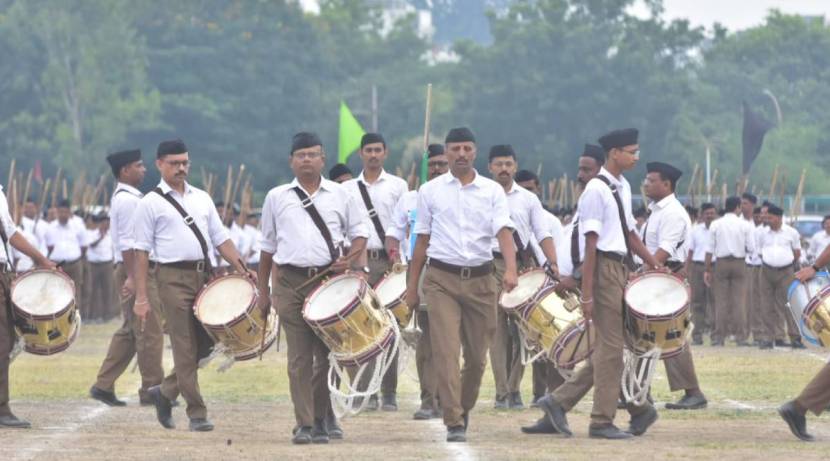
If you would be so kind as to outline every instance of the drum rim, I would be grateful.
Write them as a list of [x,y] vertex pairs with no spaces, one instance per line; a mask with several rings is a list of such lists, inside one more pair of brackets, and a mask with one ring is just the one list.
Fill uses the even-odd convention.
[[23,347],[26,352],[34,355],[45,356],[50,356],[65,351],[76,341],[80,331],[80,326],[76,323],[67,340],[65,343],[55,347],[44,348],[31,346],[28,342],[25,341],[25,335],[20,335],[24,337],[24,343]]
[[255,306],[258,298],[258,288],[248,277],[240,274],[229,274],[210,281],[200,289],[194,302],[192,309],[197,320],[206,327],[210,326],[219,327],[227,327],[236,325],[239,322],[244,319],[244,315],[239,316],[226,323],[218,324],[204,322],[200,317],[198,308],[199,304],[207,290],[222,281],[233,278],[243,279],[253,287],[253,294],[247,308],[244,312],[246,313],[250,313],[252,307]]
[[379,342],[373,344],[363,351],[359,353],[346,357],[336,359],[339,364],[344,365],[359,366],[369,361],[384,351],[384,348],[394,341],[395,335],[394,328],[389,327],[387,332]]
[[[643,273],[628,281],[624,290],[624,295],[623,299],[627,308],[626,312],[635,317],[645,320],[652,320],[656,321],[673,319],[686,310],[688,310],[691,304],[691,290],[687,280],[673,273],[668,273],[658,270],[643,271]],[[671,314],[666,314],[658,316],[650,316],[641,312],[628,301],[628,294],[632,286],[638,281],[646,278],[655,276],[664,277],[670,277],[680,282],[687,294],[687,301],[682,308]]]
[[555,341],[552,348],[553,355],[553,360],[557,367],[564,368],[570,368],[590,357],[595,349],[595,343],[593,343],[585,356],[572,362],[560,363],[559,358],[564,352],[565,346],[565,341],[575,334],[579,331],[578,325],[581,323],[592,330],[588,334],[594,333],[593,335],[596,339],[596,330],[592,322],[588,322],[581,318],[579,321],[568,326],[567,326]]
[[[302,310],[302,317],[308,323],[312,323],[316,325],[325,326],[339,320],[342,315],[351,313],[362,301],[366,294],[369,285],[367,281],[360,277],[349,273],[343,273],[324,281],[319,285],[305,298]],[[345,278],[352,278],[359,281],[359,287],[358,294],[342,309],[327,317],[316,319],[309,319],[307,316],[307,310],[311,299],[318,295],[318,292],[327,286]]]
[[[791,300],[793,293],[799,285],[806,285],[806,284],[797,279],[794,279],[788,288],[787,297],[788,302]],[[822,277],[823,278],[830,279],[830,274],[826,271],[819,271],[813,278],[807,281],[808,282],[816,278]]]
[[[522,309],[518,311],[519,314],[523,320],[528,320],[531,312],[535,306],[539,304],[541,300],[552,294],[560,299],[564,302],[564,299],[559,296],[555,291],[555,285],[550,285],[544,287],[534,295],[533,299],[527,302],[523,305]],[[510,311],[510,309],[506,309],[504,310]],[[512,311],[516,313],[516,310]]]
[[[403,293],[398,297],[391,301],[387,304],[383,305],[384,308],[391,310],[397,307],[404,302],[406,294],[406,283],[405,288]],[[390,272],[378,281],[372,288],[380,301],[380,297],[378,293],[378,289],[382,284],[388,280],[390,276],[395,275],[399,275],[398,273]],[[405,279],[406,280],[407,275],[404,275]]]
[[802,313],[802,317],[806,319],[812,314],[819,305],[823,304],[823,301],[830,297],[830,285],[823,287],[815,296],[813,296],[804,308]]
[[545,280],[542,285],[539,291],[526,300],[522,302],[515,307],[507,307],[503,306],[502,297],[509,293],[503,291],[499,295],[498,303],[499,307],[509,312],[522,312],[528,307],[528,304],[535,304],[539,297],[540,293],[548,287],[545,286],[551,283],[552,281],[543,268],[530,268],[521,272],[517,277],[517,281],[521,279],[521,277],[534,273],[541,273],[545,276]]
[[[11,301],[12,307],[15,313],[32,320],[48,320],[58,318],[64,315],[76,305],[75,294],[75,285],[73,280],[67,275],[61,271],[48,269],[34,269],[24,272],[19,275],[11,282],[9,290],[9,300]],[[12,294],[20,280],[38,273],[47,273],[61,277],[70,284],[73,290],[72,300],[64,307],[55,313],[49,314],[32,314],[22,309],[14,302]]]

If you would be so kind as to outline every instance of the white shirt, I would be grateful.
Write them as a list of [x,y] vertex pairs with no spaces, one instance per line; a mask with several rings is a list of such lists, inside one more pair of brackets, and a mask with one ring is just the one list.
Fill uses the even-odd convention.
[[781,268],[793,264],[794,260],[794,250],[800,250],[800,235],[794,228],[786,224],[782,224],[781,228],[777,232],[769,228],[759,238],[760,253],[762,258],[763,264],[777,268]]
[[[710,238],[710,228],[707,228],[703,222],[696,224],[692,227],[689,249],[692,253],[692,262],[705,263],[705,257],[709,244]],[[712,259],[714,262],[717,258],[713,255]]]
[[68,221],[66,225],[62,225],[59,220],[55,219],[50,225],[46,233],[46,243],[47,247],[53,247],[52,251],[49,255],[49,259],[55,262],[65,262],[74,261],[80,258],[82,254],[82,247],[86,246],[86,229],[73,225],[72,220]]
[[[250,246],[248,235],[241,227],[240,228],[234,220],[231,224],[230,228],[227,228],[231,239],[238,251],[241,257],[244,259],[248,253]],[[216,267],[229,267],[230,263],[223,259],[220,254],[216,251],[212,260],[212,264]]]
[[408,191],[401,196],[393,211],[389,229],[387,229],[387,235],[396,239],[401,243],[401,250],[402,260],[407,261],[411,260],[414,244],[416,234],[412,233],[417,214],[418,198],[418,190]]
[[717,259],[728,257],[744,259],[748,252],[752,252],[755,248],[754,227],[742,218],[735,214],[730,212],[713,222],[710,227],[710,241],[707,249],[707,253],[712,253]]
[[260,245],[260,241],[262,234],[260,230],[256,227],[246,224],[243,229],[246,233],[249,245],[246,263],[251,264],[258,264],[260,260],[260,253],[261,249]]
[[748,251],[744,261],[750,266],[759,266],[763,264],[762,258],[760,240],[765,233],[769,231],[769,226],[763,225],[754,226],[754,222],[746,221],[752,229],[752,234],[754,245],[752,252]]
[[87,260],[91,263],[113,262],[114,257],[113,247],[110,230],[108,231],[97,245],[93,246],[91,245],[100,238],[101,234],[100,229],[94,229],[88,232],[88,236],[90,237],[89,244],[86,254]]
[[[522,244],[522,249],[534,242],[538,243],[547,238],[552,238],[549,221],[538,197],[533,193],[513,182],[506,196],[511,220]],[[492,251],[500,251],[497,238],[492,238]],[[539,261],[545,261],[545,257]]]
[[122,252],[133,250],[135,247],[135,229],[134,220],[137,209],[142,197],[142,193],[137,189],[127,184],[119,182],[116,187],[111,199],[110,214],[110,228],[109,232],[115,251],[115,262],[119,263],[123,261]]
[[35,238],[35,241],[29,241],[32,245],[44,254],[46,253],[45,236],[49,223],[42,219],[34,220],[23,216],[21,219],[21,227]]
[[355,202],[364,213],[370,229],[370,234],[367,244],[367,249],[374,250],[385,249],[385,244],[379,237],[371,220],[359,189],[358,183],[361,182],[365,184],[372,204],[377,214],[384,232],[388,233],[392,220],[392,216],[394,208],[401,196],[408,192],[408,186],[405,180],[381,170],[380,175],[374,183],[369,183],[364,180],[364,171],[357,177],[343,183]]
[[476,173],[472,182],[463,186],[459,180],[449,172],[422,185],[419,191],[415,233],[421,235],[430,235],[430,239],[427,256],[449,264],[465,267],[479,266],[492,260],[492,240],[502,228],[514,229],[514,225],[510,218],[506,196],[501,185]]
[[[629,235],[623,235],[617,204],[609,186],[597,178],[593,178],[587,184],[579,200],[578,206],[580,214],[579,232],[585,235],[590,232],[598,234],[597,249],[603,251],[616,253],[624,255],[628,252],[626,242]],[[631,189],[627,180],[621,175],[619,179],[611,175],[603,166],[598,174],[610,180],[611,185],[615,186],[622,202],[624,215],[626,220],[625,227],[629,232],[635,228],[635,221],[631,209]]]
[[813,261],[818,258],[827,246],[830,245],[830,233],[828,233],[824,230],[821,230],[813,235],[809,240],[808,255],[809,261]]
[[[550,233],[552,238],[557,257],[557,265],[561,267],[561,260],[564,256],[559,251],[559,244],[565,237],[563,233],[563,227],[558,217],[546,210],[544,211],[546,226]],[[540,245],[534,241],[531,241],[531,245],[538,261],[543,263],[547,259],[542,250]],[[568,252],[567,257],[570,257]]]
[[649,206],[651,213],[644,229],[644,243],[649,253],[655,254],[659,248],[669,254],[669,261],[684,263],[688,255],[688,250],[690,243],[691,222],[687,211],[673,193],[657,202],[652,202]]
[[[29,270],[34,267],[34,263],[31,258],[30,258],[17,249],[12,247],[11,250],[11,254],[15,261],[15,268],[17,272],[21,272]],[[36,236],[32,233],[25,229],[22,226],[18,228],[18,231],[30,244],[36,248],[38,247],[38,241]],[[5,257],[5,253],[4,251],[3,257]]]
[[[7,199],[0,184],[0,224],[5,232],[6,238],[9,239],[18,231],[10,214]],[[7,240],[7,247],[4,249],[0,249],[0,263],[4,264],[8,262],[7,251],[10,247]]]
[[[324,266],[332,262],[330,252],[324,238],[303,206],[300,199],[293,188],[301,185],[296,178],[291,183],[273,188],[267,195],[263,205],[261,223],[262,237],[260,242],[262,251],[273,254],[273,261],[279,265],[288,264],[301,267]],[[345,186],[321,177],[320,187],[311,195],[305,191],[326,224],[336,249],[342,246],[345,239],[368,238],[371,226],[365,209],[357,203]]]
[[[202,261],[205,257],[197,238],[176,209],[164,198],[153,192],[142,198],[135,213],[135,238],[134,247],[139,250],[154,253],[156,261],[160,263],[168,263],[186,261]],[[204,191],[186,183],[184,195],[174,190],[162,179],[158,186],[164,194],[168,194],[182,206],[201,232],[208,245],[208,258],[211,252],[211,245],[215,247],[219,246],[230,238],[227,230],[222,224],[211,197]]]
[[[574,268],[571,253],[573,227],[575,224],[576,213],[573,220],[562,229],[563,239],[555,240],[557,257],[557,264],[560,272],[560,276],[564,277],[573,275]],[[580,262],[584,256],[584,235],[578,232],[578,238],[580,249]]]

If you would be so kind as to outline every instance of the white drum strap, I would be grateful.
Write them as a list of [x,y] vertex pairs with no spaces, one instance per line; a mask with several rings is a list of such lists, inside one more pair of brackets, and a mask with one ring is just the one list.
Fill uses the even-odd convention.
[[24,350],[25,342],[24,338],[22,336],[18,336],[10,352],[9,358],[10,360],[10,364],[13,363],[17,356]]
[[663,351],[659,348],[655,348],[641,355],[637,355],[628,349],[624,349],[624,368],[621,381],[622,393],[626,402],[632,403],[637,406],[645,404],[655,372],[658,363]]
[[520,355],[522,364],[526,366],[531,364],[538,360],[544,356],[549,352],[542,349],[537,351],[537,348],[530,346],[526,340],[524,334],[520,328]]

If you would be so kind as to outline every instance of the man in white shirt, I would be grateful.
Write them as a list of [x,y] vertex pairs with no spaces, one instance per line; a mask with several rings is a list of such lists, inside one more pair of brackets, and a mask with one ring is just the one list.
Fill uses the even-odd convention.
[[30,428],[31,424],[27,421],[16,417],[11,411],[9,404],[9,376],[10,354],[16,341],[16,336],[10,298],[11,283],[14,273],[11,268],[8,249],[8,245],[21,252],[33,260],[38,268],[51,270],[55,270],[55,264],[49,260],[24,238],[17,230],[9,211],[7,199],[0,185],[0,237],[3,247],[0,251],[0,306],[0,428]]
[[[710,226],[710,240],[706,253],[706,269],[703,280],[714,290],[715,308],[715,327],[711,336],[712,346],[723,346],[726,338],[729,334],[729,317],[738,317],[743,308],[746,295],[745,286],[747,278],[745,257],[755,249],[754,234],[754,227],[738,215],[742,199],[736,196],[727,197],[725,205],[726,214]],[[713,269],[712,262],[716,259],[718,264]]]
[[85,226],[79,227],[72,222],[73,217],[68,200],[64,199],[57,202],[57,219],[51,223],[46,233],[46,243],[49,259],[56,263],[73,281],[75,286],[75,300],[81,305],[77,307],[82,317],[88,314],[88,307],[79,302],[79,298],[83,292],[83,274],[82,259],[86,249]]
[[[684,271],[689,251],[692,224],[687,211],[675,196],[676,184],[683,172],[673,166],[662,162],[649,162],[647,166],[647,174],[644,186],[645,193],[651,202],[649,206],[651,213],[644,229],[644,243],[649,252],[653,254],[657,260],[679,275],[685,276]],[[666,403],[666,409],[683,410],[701,409],[707,407],[707,401],[700,389],[691,352],[691,344],[687,344],[683,351],[678,355],[664,360],[669,386],[672,392],[682,390],[686,393],[677,403]]]
[[[190,431],[213,431],[213,424],[207,420],[207,410],[199,389],[197,373],[199,360],[209,355],[214,343],[194,315],[193,306],[198,293],[208,281],[210,273],[210,247],[219,247],[220,254],[241,274],[246,273],[238,252],[221,221],[210,197],[207,193],[188,184],[186,180],[190,165],[188,149],[180,139],[159,143],[156,165],[161,174],[161,181],[155,190],[142,198],[135,213],[136,283],[136,299],[133,312],[144,321],[151,310],[147,281],[150,268],[149,253],[153,253],[157,262],[153,264],[168,331],[173,351],[174,371],[164,379],[161,385],[151,387],[148,391],[156,406],[157,419],[163,427],[170,429],[175,427],[172,415],[172,401],[181,393],[187,403]],[[249,276],[255,279],[255,274],[248,272]]]
[[[763,316],[760,295],[761,290],[760,286],[762,282],[761,277],[762,260],[761,260],[759,240],[763,234],[768,231],[768,202],[765,201],[761,206],[757,207],[753,210],[755,249],[751,257],[753,264],[752,266],[748,265],[749,288],[747,294],[747,303],[749,315],[749,325],[754,344],[760,346],[759,338],[766,336],[765,329],[765,325]],[[749,254],[746,261],[750,261]]]
[[114,292],[113,283],[113,251],[112,242],[109,231],[109,219],[105,211],[100,214],[92,217],[95,226],[93,230],[86,255],[90,274],[88,279],[90,283],[89,303],[93,318],[97,318],[102,321],[109,320],[117,315],[113,308],[114,303],[112,297]]
[[243,229],[247,236],[249,243],[248,254],[245,259],[248,267],[257,272],[260,260],[260,253],[261,249],[260,245],[260,241],[262,234],[259,228],[259,224],[261,213],[259,212],[250,212],[246,217],[246,222]]
[[[415,232],[418,236],[408,276],[406,301],[409,306],[419,306],[419,282],[424,265],[428,264],[422,287],[429,310],[430,336],[441,403],[448,442],[465,442],[470,413],[475,405],[486,364],[487,352],[496,328],[496,306],[497,286],[493,273],[492,238],[497,237],[505,262],[504,289],[510,291],[517,285],[517,268],[512,233],[514,226],[510,219],[504,190],[497,183],[478,174],[473,165],[476,155],[475,137],[468,128],[453,128],[445,138],[445,149],[451,172],[420,186]],[[464,358],[463,377],[459,365],[459,353],[462,349]]]
[[[214,204],[218,214],[224,225],[228,231],[232,241],[242,257],[244,261],[249,253],[251,244],[249,240],[248,235],[236,222],[241,211],[239,206],[235,203],[226,207],[224,201],[219,201]],[[214,275],[219,276],[226,275],[230,267],[229,263],[221,258],[218,251],[214,251],[214,256],[217,266],[214,270]]]
[[624,291],[632,265],[632,254],[636,253],[649,268],[659,267],[659,263],[646,249],[635,231],[635,222],[631,212],[631,187],[621,173],[634,167],[639,157],[638,130],[624,129],[611,132],[599,138],[599,143],[606,152],[606,162],[598,176],[588,182],[578,204],[579,213],[578,230],[585,237],[584,258],[581,268],[581,305],[584,318],[593,321],[597,334],[597,342],[589,362],[575,373],[551,395],[539,400],[539,406],[546,414],[553,427],[559,432],[567,435],[571,434],[563,404],[555,398],[557,394],[576,394],[583,392],[588,370],[592,374],[594,390],[589,436],[593,438],[624,439],[644,434],[659,416],[651,403],[640,407],[629,404],[627,410],[632,414],[628,432],[622,431],[613,425],[623,371],[623,356],[624,338],[622,314]]
[[[496,145],[491,148],[489,155],[489,169],[495,181],[501,185],[506,195],[511,220],[515,226],[512,236],[517,251],[517,263],[520,271],[528,268],[537,267],[544,261],[544,266],[554,278],[558,278],[558,271],[556,267],[556,254],[547,215],[536,195],[516,184],[514,180],[518,165],[515,153],[511,145]],[[508,317],[507,312],[497,307],[497,328],[490,350],[490,359],[496,387],[495,409],[524,409],[521,397],[520,387],[524,369],[521,354],[521,338],[515,318]],[[503,255],[499,251],[498,241],[494,239],[492,247],[497,282],[501,282],[505,268]],[[537,261],[533,248],[534,241],[543,249],[544,259]]]
[[[342,438],[342,432],[330,410],[330,394],[327,384],[329,349],[304,320],[302,314],[305,298],[321,284],[320,279],[313,283],[306,283],[322,272],[330,269],[337,274],[351,268],[367,278],[365,248],[370,226],[361,208],[344,186],[323,178],[321,173],[325,164],[325,152],[318,135],[301,131],[293,137],[289,160],[295,179],[289,184],[278,186],[269,191],[263,204],[261,224],[262,234],[259,273],[259,307],[263,313],[269,312],[271,299],[268,295],[272,288],[278,315],[286,336],[290,391],[296,423],[292,440],[293,444],[327,443],[330,437]],[[341,256],[343,241],[351,238],[350,254]],[[277,272],[275,285],[269,289],[272,267]],[[319,228],[312,215],[319,216]]]
[[[747,252],[745,260],[747,266],[746,275],[744,302],[740,311],[736,310],[736,314],[733,332],[738,346],[750,346],[749,337],[752,332],[753,321],[757,325],[755,318],[760,316],[759,305],[754,294],[759,292],[758,286],[761,266],[761,260],[756,244],[755,251]],[[741,217],[753,230],[753,236],[764,226],[758,224],[757,207],[757,196],[748,192],[741,194]]]
[[115,383],[128,367],[135,356],[142,381],[137,395],[141,405],[153,405],[154,401],[149,394],[149,389],[160,384],[165,376],[162,363],[163,349],[162,307],[158,295],[158,289],[155,271],[148,275],[148,294],[152,309],[148,312],[143,320],[134,314],[136,287],[135,215],[143,194],[138,189],[142,183],[146,172],[140,149],[132,149],[109,154],[106,159],[117,182],[110,204],[110,217],[109,234],[114,251],[115,271],[114,275],[122,317],[122,325],[112,336],[106,356],[101,365],[95,383],[88,392],[92,398],[111,406],[125,406],[125,402],[116,398]]
[[710,287],[704,282],[705,262],[706,252],[709,245],[711,224],[717,217],[717,210],[713,203],[703,203],[700,208],[700,214],[701,222],[693,225],[690,240],[687,262],[687,272],[691,290],[691,308],[694,327],[692,335],[694,345],[703,345],[703,333],[711,333],[714,325],[713,310],[714,301]]
[[[363,164],[363,169],[358,177],[344,182],[343,184],[352,196],[352,200],[366,213],[366,220],[370,225],[370,234],[367,244],[367,250],[370,285],[375,286],[391,269],[390,259],[385,248],[386,233],[391,224],[393,211],[399,200],[409,189],[406,181],[385,171],[383,166],[388,154],[386,142],[380,133],[367,133],[362,138],[359,154]],[[396,356],[382,380],[381,389],[382,398],[381,409],[385,411],[397,411],[396,391],[397,387],[398,360]],[[366,410],[376,410],[378,406],[378,396],[373,394],[366,406]]]
[[36,202],[33,197],[29,197],[24,204],[23,209],[23,215],[20,223],[23,229],[35,236],[37,242],[36,246],[41,253],[46,253],[45,236],[49,223],[43,218]]
[[775,346],[785,346],[785,323],[794,348],[803,347],[800,335],[787,306],[787,293],[801,254],[800,235],[793,227],[783,223],[783,209],[773,204],[768,204],[768,215],[769,229],[758,238],[759,247],[758,251],[761,256],[763,264],[761,271],[760,287],[761,313],[765,326],[766,336],[759,338],[762,349],[771,349]]
[[[431,346],[429,322],[426,304],[422,301],[419,306],[410,306],[411,309],[416,309],[416,322],[422,333],[418,340],[415,357],[420,389],[421,406],[413,415],[414,420],[425,420],[441,417],[441,413],[437,393],[437,387]],[[404,193],[396,205],[392,218],[392,222],[387,237],[386,247],[391,260],[409,262],[412,257],[417,236],[414,232],[414,226],[416,221],[418,197],[418,189]],[[430,144],[427,150],[427,182],[449,172],[449,164],[444,153],[444,146],[440,144]]]
[[815,261],[818,256],[830,245],[830,215],[828,215],[823,217],[822,224],[822,230],[818,231],[810,238],[809,245],[807,252],[808,261],[811,262]]

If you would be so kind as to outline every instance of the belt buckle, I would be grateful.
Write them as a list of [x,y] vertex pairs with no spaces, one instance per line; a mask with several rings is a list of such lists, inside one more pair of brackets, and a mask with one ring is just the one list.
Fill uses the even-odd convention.
[[199,272],[205,272],[205,262],[203,261],[198,261],[196,265],[196,271]]
[[375,260],[380,259],[380,250],[368,250],[368,255],[369,259],[373,259]]
[[467,280],[471,278],[471,268],[469,267],[462,267],[460,272],[460,276],[462,280]]

